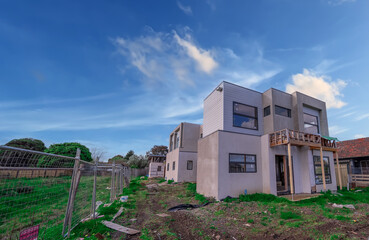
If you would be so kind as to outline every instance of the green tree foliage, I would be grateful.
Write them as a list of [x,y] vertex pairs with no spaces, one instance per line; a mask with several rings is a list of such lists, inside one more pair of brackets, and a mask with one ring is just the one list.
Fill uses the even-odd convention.
[[145,157],[141,155],[138,155],[140,156],[134,154],[129,158],[128,165],[132,168],[146,168],[144,167],[148,166],[148,159]]
[[125,164],[127,162],[122,155],[117,155],[115,156],[114,157],[109,159],[108,162],[109,163],[113,163],[115,160],[116,164]]
[[45,145],[41,140],[30,138],[23,138],[19,139],[14,139],[5,144],[7,146],[15,147],[25,149],[31,150],[44,152],[46,149]]
[[135,154],[133,150],[129,150],[125,156],[124,157],[124,158],[127,162],[131,156]]
[[45,152],[55,154],[72,157],[76,157],[77,148],[80,148],[81,152],[81,159],[85,161],[92,162],[92,158],[90,150],[85,146],[79,143],[63,143],[59,144],[51,144],[49,148],[45,150]]
[[154,145],[151,149],[150,151],[146,152],[146,156],[153,155],[166,155],[168,152],[168,147],[164,145]]

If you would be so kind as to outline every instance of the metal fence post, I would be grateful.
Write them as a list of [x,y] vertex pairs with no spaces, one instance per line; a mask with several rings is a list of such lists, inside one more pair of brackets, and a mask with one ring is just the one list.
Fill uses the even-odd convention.
[[96,215],[95,217],[96,211],[96,188],[97,172],[97,167],[99,159],[98,157],[96,160],[95,158],[94,173],[94,182],[93,187],[92,204],[92,218],[95,219]]
[[70,235],[70,228],[72,215],[74,200],[75,192],[76,188],[77,180],[78,179],[80,174],[77,173],[79,173],[79,169],[80,161],[79,163],[80,157],[80,149],[78,148],[77,150],[76,157],[75,161],[72,175],[71,184],[69,192],[69,196],[67,205],[66,212],[64,220],[62,236],[64,236],[67,226],[68,228],[68,238]]
[[115,161],[113,161],[112,170],[111,185],[111,191],[110,198],[110,202],[113,202],[115,199]]

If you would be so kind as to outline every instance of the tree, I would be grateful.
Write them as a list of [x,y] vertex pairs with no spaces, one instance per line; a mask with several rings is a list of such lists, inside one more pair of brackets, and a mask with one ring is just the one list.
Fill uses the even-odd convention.
[[115,161],[116,164],[126,164],[127,162],[122,155],[118,155],[114,156],[115,157],[109,159],[108,162],[109,163],[113,163]]
[[125,156],[124,158],[127,162],[131,156],[135,154],[133,150],[129,150]]
[[[38,162],[38,158],[35,158],[34,154],[30,154],[16,151],[17,152],[12,152],[12,153],[2,157],[0,161],[0,165],[3,166],[7,167],[14,166],[27,167],[31,167],[35,166]],[[7,146],[25,149],[36,151],[40,151],[43,152],[46,148],[44,143],[40,140],[29,138],[23,138],[19,139],[14,139],[5,144]],[[0,151],[1,155],[3,151]]]
[[47,150],[46,148],[45,152],[55,154],[72,157],[76,157],[77,148],[80,148],[81,152],[80,158],[85,161],[92,162],[92,158],[90,150],[85,146],[79,143],[70,143],[52,144]]
[[92,161],[97,161],[102,160],[102,159],[106,153],[106,152],[99,148],[93,147],[95,148],[93,148],[90,150],[92,159],[94,160]]
[[153,155],[166,155],[168,152],[168,147],[164,145],[154,145],[151,149],[150,151],[146,152],[146,156]]
[[148,161],[147,158],[141,155],[137,156],[139,155],[134,154],[129,158],[128,165],[132,168],[144,168],[148,165]]
[[23,138],[19,139],[14,139],[5,144],[7,146],[15,147],[25,149],[31,150],[44,152],[46,149],[45,145],[41,140],[30,138]]

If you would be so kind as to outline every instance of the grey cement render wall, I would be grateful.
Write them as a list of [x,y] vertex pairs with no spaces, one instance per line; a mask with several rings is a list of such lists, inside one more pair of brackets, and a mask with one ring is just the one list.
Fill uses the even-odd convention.
[[[178,177],[177,181],[180,182],[196,182],[197,170],[197,153],[195,152],[184,152],[180,151],[179,153],[178,168]],[[187,170],[187,161],[189,160],[193,161],[193,169],[191,170]]]
[[[149,165],[149,175],[150,179],[152,177],[164,177],[164,174],[165,162],[151,162]],[[160,165],[161,167],[161,171],[157,171],[157,170]]]
[[201,129],[201,125],[184,122],[182,125],[182,131],[181,129],[182,136],[180,146],[180,151],[191,152],[197,152],[198,144],[197,142],[200,137]]
[[218,146],[219,142],[219,132],[217,131],[203,138],[198,141],[198,148],[197,171],[197,192],[204,195],[208,197],[212,197],[217,198],[218,194],[218,188],[219,166],[218,162],[219,150]]
[[[178,181],[178,166],[179,152],[179,148],[176,149],[171,151],[167,153],[166,158],[166,166],[165,166],[167,169],[168,162],[170,166],[169,168],[169,171],[166,169],[165,176],[165,177],[167,180],[171,180]],[[176,166],[174,172],[172,169],[173,163],[174,161]]]

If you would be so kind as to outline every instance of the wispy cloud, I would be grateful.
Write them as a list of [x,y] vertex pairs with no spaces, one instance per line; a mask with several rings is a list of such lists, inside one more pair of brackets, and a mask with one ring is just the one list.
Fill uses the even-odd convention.
[[369,119],[369,113],[364,113],[366,114],[358,114],[358,116],[354,119],[357,121],[359,121],[365,119]]
[[357,139],[361,138],[365,138],[366,136],[362,134],[358,134],[354,135],[354,138]]
[[341,108],[347,104],[339,98],[343,97],[342,90],[346,87],[347,83],[343,80],[339,79],[336,81],[332,81],[330,77],[325,75],[320,75],[308,69],[304,69],[302,73],[296,74],[292,76],[292,84],[286,84],[286,92],[290,93],[298,91],[319,99],[326,102],[327,108]]
[[355,0],[329,0],[328,3],[329,4],[335,6],[341,5],[347,3],[353,3],[357,1]]
[[341,126],[333,125],[335,126],[331,126],[330,125],[329,130],[331,136],[335,136],[345,132],[349,130],[350,129],[339,127]]
[[188,15],[192,15],[192,10],[190,6],[185,6],[179,1],[177,1],[177,5],[184,13]]

